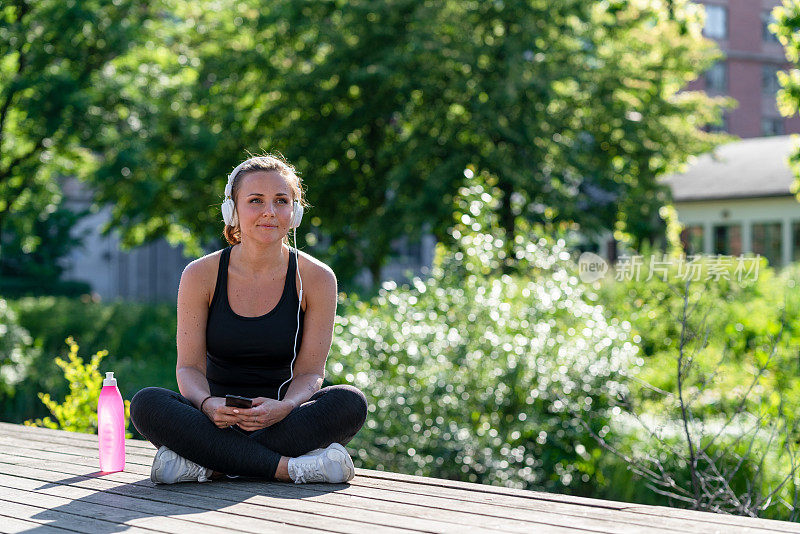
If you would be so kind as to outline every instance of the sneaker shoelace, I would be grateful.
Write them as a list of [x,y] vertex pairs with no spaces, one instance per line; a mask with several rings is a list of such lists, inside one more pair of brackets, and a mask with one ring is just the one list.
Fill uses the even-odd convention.
[[310,460],[302,463],[295,464],[296,478],[295,482],[299,483],[320,482],[325,480],[325,474],[323,468],[323,460],[318,456]]
[[209,480],[207,476],[207,469],[204,467],[196,463],[186,459],[184,459],[186,462],[186,470],[185,477],[190,477],[194,480],[195,479],[199,482],[206,482]]

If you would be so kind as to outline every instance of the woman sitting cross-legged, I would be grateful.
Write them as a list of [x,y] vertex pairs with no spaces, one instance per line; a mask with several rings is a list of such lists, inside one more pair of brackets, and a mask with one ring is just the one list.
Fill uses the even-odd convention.
[[[364,393],[351,385],[336,385],[322,388],[325,364],[332,340],[337,298],[336,276],[326,264],[288,245],[288,232],[299,225],[303,210],[302,185],[292,166],[274,156],[258,156],[242,162],[229,176],[222,210],[225,223],[224,235],[231,246],[191,262],[182,273],[177,300],[177,380],[180,393],[152,386],[139,391],[130,402],[131,420],[138,431],[158,448],[150,473],[153,483],[203,481],[223,477],[254,477],[278,481],[343,483],[353,478],[355,469],[345,446],[364,425],[368,408]],[[226,406],[226,394],[252,398],[251,408]]]

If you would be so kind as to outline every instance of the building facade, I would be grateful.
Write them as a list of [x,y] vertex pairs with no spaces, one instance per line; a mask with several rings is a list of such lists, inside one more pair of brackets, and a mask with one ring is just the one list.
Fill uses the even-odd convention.
[[790,135],[743,140],[718,147],[713,153],[704,154],[682,174],[665,177],[663,181],[671,187],[679,221],[685,226],[681,237],[687,254],[738,256],[759,255],[766,258],[771,266],[778,267],[800,260],[800,205],[791,190],[794,176],[787,159],[795,146]]
[[[83,246],[73,249],[65,259],[63,279],[88,282],[96,296],[104,301],[119,299],[152,302],[175,302],[180,277],[183,269],[192,259],[183,256],[183,247],[172,247],[167,241],[162,239],[126,252],[120,248],[119,232],[113,231],[109,236],[101,236],[100,229],[111,217],[111,207],[106,207],[79,220],[71,234],[83,236]],[[78,212],[90,207],[92,194],[85,185],[72,177],[64,177],[60,180],[66,207]]]
[[712,129],[720,130],[745,138],[800,133],[800,117],[783,118],[778,112],[776,104],[776,94],[779,87],[776,71],[788,69],[790,65],[785,58],[783,47],[768,29],[771,20],[771,10],[781,4],[780,0],[702,0],[706,13],[705,36],[715,41],[726,56],[688,85],[686,90],[703,90],[712,95],[726,95],[738,100],[738,107],[726,112],[723,124]]

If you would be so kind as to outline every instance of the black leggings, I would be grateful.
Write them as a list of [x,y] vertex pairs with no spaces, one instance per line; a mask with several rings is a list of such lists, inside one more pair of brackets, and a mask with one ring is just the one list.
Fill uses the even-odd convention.
[[186,398],[174,391],[157,387],[147,387],[136,393],[130,404],[130,417],[136,429],[156,447],[165,446],[181,456],[217,472],[238,476],[274,479],[281,456],[296,457],[318,448],[324,448],[334,442],[347,444],[364,425],[368,407],[366,398],[360,390],[351,385],[334,385],[320,389],[306,402],[296,407],[282,420],[266,428],[249,433],[235,427],[220,429]]

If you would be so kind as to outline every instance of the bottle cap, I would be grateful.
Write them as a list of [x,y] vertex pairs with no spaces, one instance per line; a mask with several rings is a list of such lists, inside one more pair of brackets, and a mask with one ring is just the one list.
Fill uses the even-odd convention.
[[116,386],[117,384],[116,380],[114,377],[114,373],[112,372],[106,372],[106,377],[103,382],[103,386]]

